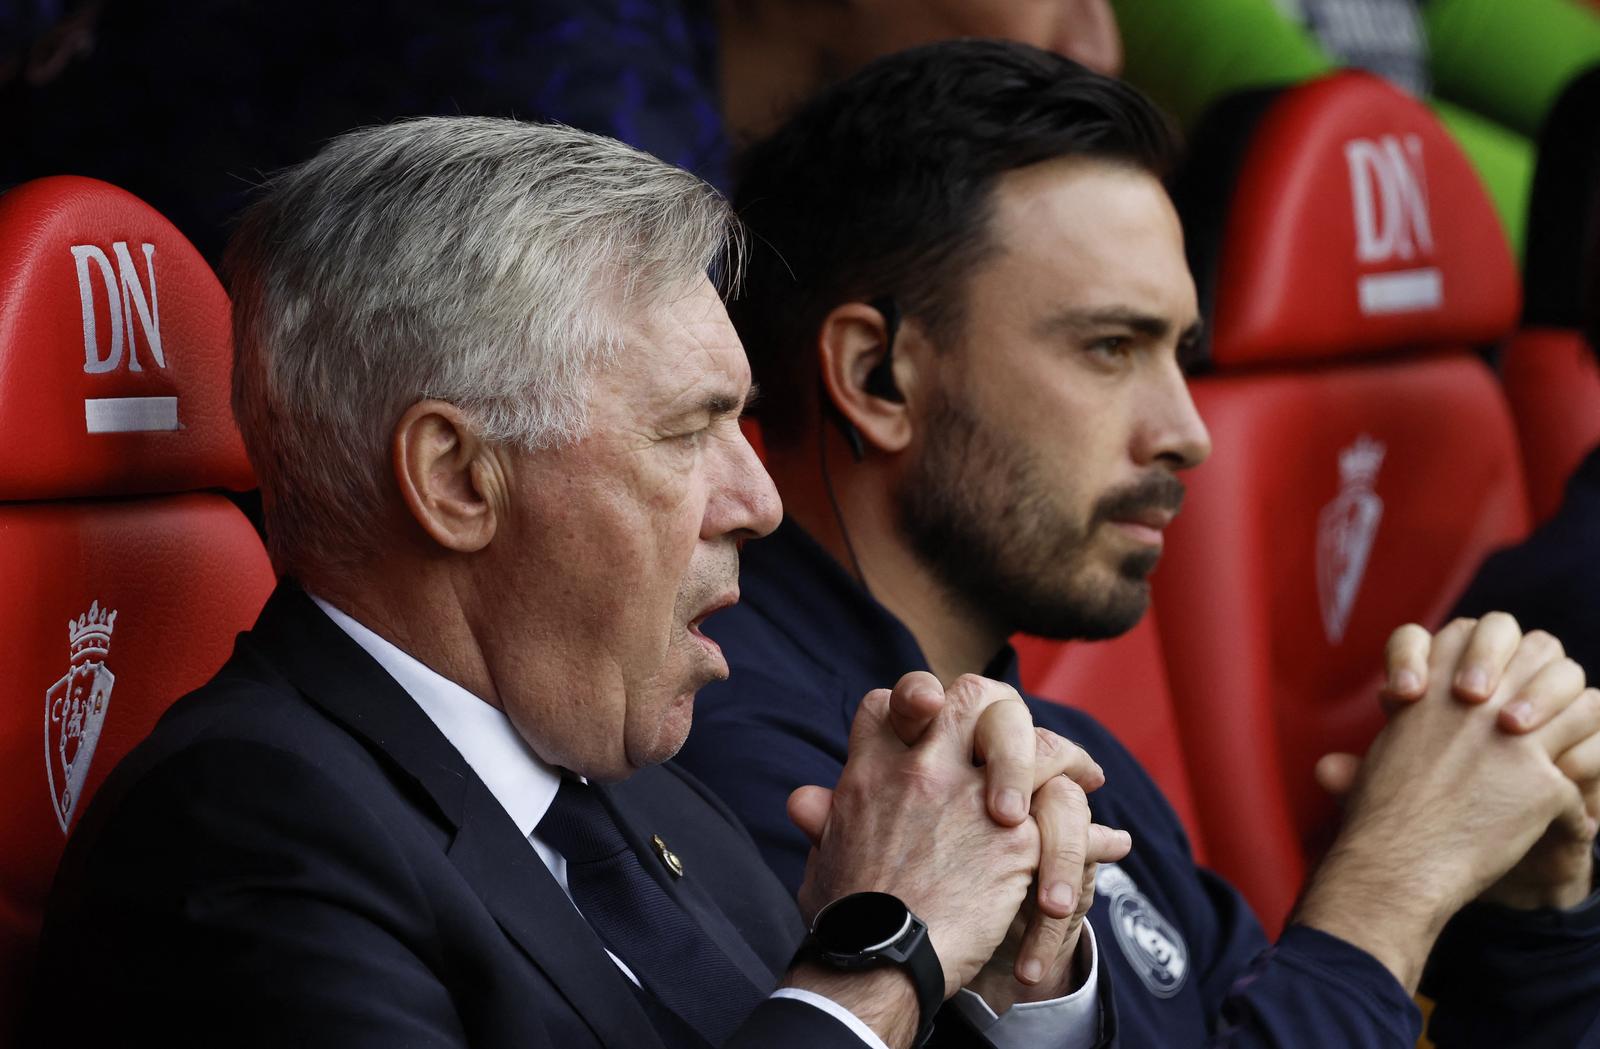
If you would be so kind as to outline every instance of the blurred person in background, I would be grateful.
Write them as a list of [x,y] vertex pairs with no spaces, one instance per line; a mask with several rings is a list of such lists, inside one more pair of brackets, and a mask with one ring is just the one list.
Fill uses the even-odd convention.
[[7,148],[0,152],[0,187],[53,173],[98,177],[135,193],[169,218],[214,262],[220,255],[230,221],[265,174],[310,156],[322,142],[348,129],[411,115],[479,114],[556,121],[615,137],[724,186],[729,142],[764,133],[794,104],[876,56],[914,44],[956,36],[1004,36],[1060,51],[1106,73],[1121,67],[1121,44],[1107,0],[557,0],[310,4],[297,0],[79,0],[35,0],[38,15],[13,20],[49,76],[15,77],[0,93]]

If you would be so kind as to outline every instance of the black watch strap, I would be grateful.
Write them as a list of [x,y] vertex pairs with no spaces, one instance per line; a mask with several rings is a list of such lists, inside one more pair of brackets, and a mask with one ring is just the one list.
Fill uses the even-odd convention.
[[[921,1013],[914,1045],[921,1046],[931,1033],[936,1015],[944,1000],[945,980],[942,965],[928,935],[927,926],[896,898],[885,893],[855,893],[830,903],[819,912],[795,961],[812,961],[837,970],[860,971],[886,965],[898,965],[906,971],[914,986]],[[850,909],[868,906],[881,913],[890,904],[897,907],[903,916],[899,930],[874,943],[843,943],[850,939],[850,930],[843,934],[829,928],[830,922],[837,922]],[[877,939],[877,933],[865,933],[867,939]]]

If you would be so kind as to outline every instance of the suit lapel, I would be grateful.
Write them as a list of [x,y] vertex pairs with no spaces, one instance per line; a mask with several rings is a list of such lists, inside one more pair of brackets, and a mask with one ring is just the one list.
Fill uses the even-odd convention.
[[646,773],[623,782],[606,786],[596,786],[601,800],[611,811],[614,819],[647,870],[684,908],[743,973],[760,995],[764,995],[775,985],[777,975],[772,972],[692,874],[679,878],[671,877],[649,842],[651,834],[660,828],[651,827],[648,814],[635,800],[636,791],[647,788],[641,783]]
[[622,974],[544,864],[491,795],[479,785],[487,805],[472,802],[448,852],[451,861],[473,887],[503,929],[545,973],[606,1047],[660,1047],[660,1039]]
[[396,772],[417,784],[455,831],[447,855],[508,936],[525,952],[606,1046],[656,1049],[662,1042],[627,983],[585,921],[493,795],[423,711],[386,671],[321,611],[294,583],[284,582],[273,595],[248,638],[284,671],[305,697],[373,749],[386,756]]

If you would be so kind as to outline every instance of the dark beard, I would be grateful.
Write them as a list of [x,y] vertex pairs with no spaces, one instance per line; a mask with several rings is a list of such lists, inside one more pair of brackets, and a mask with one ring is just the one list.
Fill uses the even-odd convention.
[[1097,640],[1118,636],[1135,626],[1149,602],[1148,577],[1160,556],[1158,550],[1143,550],[1124,557],[1110,586],[1085,578],[1091,535],[1104,523],[1153,506],[1175,510],[1183,499],[1184,487],[1172,474],[1157,470],[1138,483],[1107,494],[1098,501],[1086,522],[1073,522],[1051,496],[1031,457],[1001,442],[974,414],[942,395],[930,408],[927,446],[896,492],[900,526],[917,555],[961,606],[1006,634],[1019,632],[1057,639]]

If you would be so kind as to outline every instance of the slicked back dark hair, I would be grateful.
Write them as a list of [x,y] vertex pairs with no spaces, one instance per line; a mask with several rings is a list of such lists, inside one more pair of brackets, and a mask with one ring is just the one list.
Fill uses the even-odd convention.
[[1016,43],[965,39],[929,45],[881,58],[811,100],[774,135],[752,147],[736,166],[735,207],[752,235],[742,292],[729,307],[764,394],[755,409],[769,444],[793,443],[816,418],[816,339],[823,318],[838,305],[892,295],[902,312],[938,341],[960,330],[966,276],[997,247],[988,231],[994,184],[1006,172],[1057,157],[1084,157],[1135,167],[1165,181],[1176,158],[1175,136],[1167,119],[1135,89],[1052,53]]

